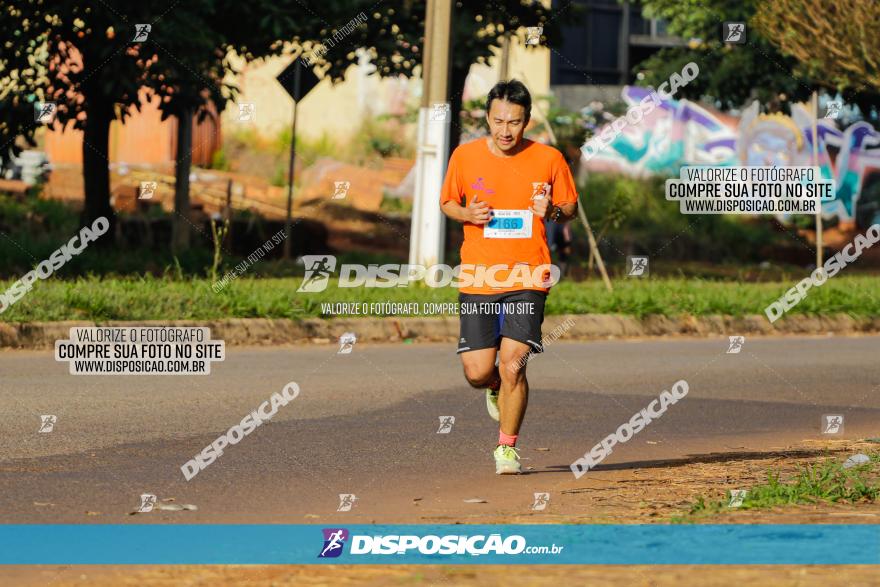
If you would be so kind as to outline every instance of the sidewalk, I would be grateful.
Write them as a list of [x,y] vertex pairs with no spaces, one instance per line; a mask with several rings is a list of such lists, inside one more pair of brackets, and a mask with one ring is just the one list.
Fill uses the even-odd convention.
[[[17,323],[0,323],[0,348],[46,349],[54,347],[55,340],[68,338],[70,328],[77,326],[206,326],[211,328],[212,338],[221,339],[231,346],[298,344],[334,344],[343,333],[353,332],[359,342],[441,341],[454,342],[458,337],[458,319],[455,315],[435,318],[340,318],[327,320],[312,318],[300,320],[278,319],[237,319],[198,321],[110,321],[100,324],[90,321],[72,321]],[[545,338],[557,328],[561,339],[576,340],[678,336],[701,337],[739,335],[853,335],[880,333],[880,318],[856,320],[845,314],[822,316],[790,315],[772,325],[763,316],[753,315],[738,317],[717,315],[701,317],[685,316],[674,319],[662,316],[651,316],[641,319],[625,315],[585,314],[581,315],[556,315],[545,317],[543,331]]]

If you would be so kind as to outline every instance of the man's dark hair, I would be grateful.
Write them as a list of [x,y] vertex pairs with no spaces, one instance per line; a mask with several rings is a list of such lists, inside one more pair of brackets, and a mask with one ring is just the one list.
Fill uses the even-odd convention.
[[529,122],[531,107],[531,97],[529,91],[523,83],[517,80],[510,80],[506,81],[500,81],[494,85],[488,94],[486,104],[486,112],[488,116],[493,100],[498,99],[506,100],[508,102],[522,106],[525,111],[525,122]]

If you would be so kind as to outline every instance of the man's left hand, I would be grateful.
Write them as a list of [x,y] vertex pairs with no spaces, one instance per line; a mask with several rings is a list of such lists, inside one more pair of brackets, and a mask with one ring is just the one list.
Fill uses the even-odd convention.
[[534,214],[545,219],[551,207],[551,202],[549,197],[541,195],[543,196],[536,196],[532,198],[532,202],[530,209]]

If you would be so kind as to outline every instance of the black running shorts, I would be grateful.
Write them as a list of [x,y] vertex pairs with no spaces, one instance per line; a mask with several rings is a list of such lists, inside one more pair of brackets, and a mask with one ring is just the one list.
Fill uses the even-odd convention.
[[547,293],[533,290],[521,290],[494,294],[459,294],[460,314],[460,336],[457,353],[490,348],[499,348],[502,337],[518,341],[530,346],[534,353],[544,352],[541,343],[541,327],[544,317],[544,309]]

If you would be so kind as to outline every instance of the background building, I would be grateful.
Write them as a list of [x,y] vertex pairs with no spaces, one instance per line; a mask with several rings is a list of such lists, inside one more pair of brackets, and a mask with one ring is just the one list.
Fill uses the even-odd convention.
[[635,82],[633,67],[665,46],[685,44],[684,40],[667,35],[664,21],[642,17],[642,7],[636,2],[619,2],[615,0],[572,0],[572,4],[580,7],[584,14],[580,25],[563,26],[563,43],[561,48],[550,51],[550,87],[562,106],[576,110],[595,100],[606,102],[620,100],[622,86]]

